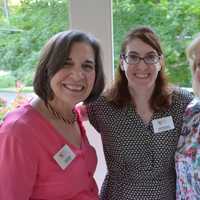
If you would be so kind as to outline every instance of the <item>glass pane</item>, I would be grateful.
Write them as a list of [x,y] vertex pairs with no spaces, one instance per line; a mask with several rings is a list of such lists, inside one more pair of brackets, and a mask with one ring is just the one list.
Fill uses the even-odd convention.
[[14,98],[13,93],[10,93],[10,89],[18,93],[22,86],[24,90],[32,91],[32,82],[40,51],[45,42],[53,35],[58,32],[68,29],[69,24],[68,15],[68,0],[2,0],[0,3],[0,59],[0,91],[5,90],[9,90],[9,93],[0,93],[0,96],[6,96],[9,103]]
[[165,55],[166,67],[166,71],[169,76],[170,81],[180,86],[191,87],[191,75],[187,60],[186,61],[185,49],[190,42],[193,37],[199,32],[200,28],[200,19],[199,21],[200,14],[200,10],[199,1],[183,0],[165,0],[161,1],[149,0],[113,0],[113,23],[115,63],[115,66],[117,66],[120,50],[120,46],[124,36],[130,29],[141,25],[145,25],[150,26],[157,32],[160,37],[163,48]]

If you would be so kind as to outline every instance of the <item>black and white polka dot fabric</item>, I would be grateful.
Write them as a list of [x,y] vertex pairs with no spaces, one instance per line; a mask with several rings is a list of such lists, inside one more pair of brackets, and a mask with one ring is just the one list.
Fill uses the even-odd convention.
[[182,116],[187,104],[192,100],[192,96],[189,92],[179,89],[173,92],[172,105],[166,112],[158,112],[153,115],[152,120],[170,116],[172,116],[175,129],[158,133],[154,133],[153,127],[151,122],[147,125],[144,124],[142,120],[137,114],[131,105],[127,105],[122,108],[112,104],[108,103],[104,97],[100,97],[97,101],[87,106],[90,123],[101,133],[101,134],[108,171],[101,190],[101,200],[175,200],[175,184],[176,180],[174,159],[174,155],[181,129],[182,123]]

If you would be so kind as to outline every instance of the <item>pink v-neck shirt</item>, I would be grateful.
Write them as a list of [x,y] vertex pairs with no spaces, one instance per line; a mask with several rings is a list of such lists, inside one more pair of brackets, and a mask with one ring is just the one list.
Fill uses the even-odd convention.
[[[79,148],[71,144],[60,134],[56,130],[49,122],[30,105],[29,104],[21,107],[9,114],[6,117],[0,128],[0,200],[98,200],[98,189],[95,181],[93,177],[97,162],[96,152],[92,146],[90,146],[83,127],[79,118],[78,119],[82,137],[81,147]],[[62,169],[53,157],[66,144],[74,154],[76,156],[65,169]]]

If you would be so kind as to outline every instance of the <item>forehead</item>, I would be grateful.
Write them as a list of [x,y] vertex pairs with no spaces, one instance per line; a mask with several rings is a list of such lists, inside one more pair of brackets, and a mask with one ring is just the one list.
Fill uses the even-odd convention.
[[94,57],[94,51],[92,46],[91,45],[91,44],[84,42],[75,42],[71,45],[69,53],[69,57],[71,55],[83,55],[90,56]]
[[154,49],[148,44],[144,42],[140,39],[138,38],[134,38],[136,39],[132,39],[127,45],[126,48],[126,52],[130,52],[133,51],[138,53],[139,54],[145,54],[151,52],[155,52],[156,54],[156,50]]

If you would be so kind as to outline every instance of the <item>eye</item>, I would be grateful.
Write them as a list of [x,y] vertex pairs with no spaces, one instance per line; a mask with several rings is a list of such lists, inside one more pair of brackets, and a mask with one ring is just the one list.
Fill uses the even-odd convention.
[[83,69],[87,70],[88,71],[93,71],[95,69],[95,65],[92,63],[83,63],[82,65]]
[[146,59],[151,60],[156,60],[157,59],[157,55],[153,54],[150,54],[146,56]]
[[146,62],[151,63],[149,64],[157,63],[159,59],[159,56],[155,54],[147,54],[149,55],[145,56]]
[[126,62],[130,64],[135,64],[139,62],[139,56],[135,54],[128,54],[126,58]]
[[137,60],[138,59],[138,55],[134,54],[130,54],[126,57],[129,59],[133,60]]

